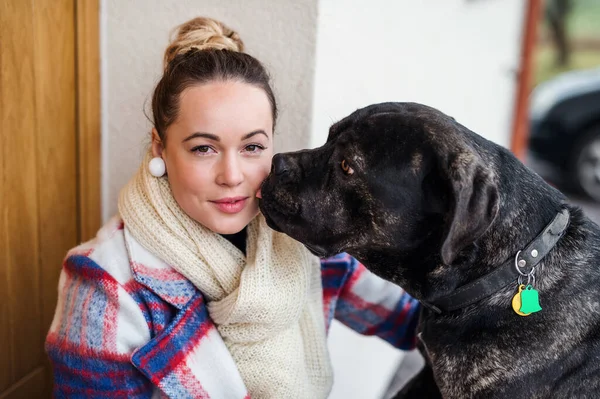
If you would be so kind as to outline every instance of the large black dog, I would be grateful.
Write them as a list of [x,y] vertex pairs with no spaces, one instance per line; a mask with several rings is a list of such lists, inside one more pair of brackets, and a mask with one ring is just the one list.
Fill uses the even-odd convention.
[[360,109],[332,126],[326,144],[318,149],[275,155],[272,172],[263,185],[261,208],[270,226],[304,243],[315,255],[324,256],[346,251],[378,275],[397,284],[424,304],[418,334],[429,365],[397,397],[425,398],[440,396],[447,398],[600,398],[600,228],[582,215],[580,210],[567,204],[564,196],[520,163],[509,151],[479,136],[436,109],[413,103],[384,103]]

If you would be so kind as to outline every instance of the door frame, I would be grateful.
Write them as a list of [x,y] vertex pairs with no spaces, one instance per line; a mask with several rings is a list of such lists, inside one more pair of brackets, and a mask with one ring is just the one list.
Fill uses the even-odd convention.
[[101,161],[102,157],[101,134],[100,50],[100,0],[75,0],[76,84],[77,155],[78,228],[79,242],[86,241],[94,237],[102,222],[101,217]]
[[510,148],[514,155],[522,161],[525,161],[526,152],[528,147],[529,129],[529,98],[532,86],[534,56],[535,46],[537,39],[538,26],[543,8],[543,0],[529,0],[524,4],[525,10],[522,27],[521,55],[519,69],[517,72],[517,80],[516,95]]

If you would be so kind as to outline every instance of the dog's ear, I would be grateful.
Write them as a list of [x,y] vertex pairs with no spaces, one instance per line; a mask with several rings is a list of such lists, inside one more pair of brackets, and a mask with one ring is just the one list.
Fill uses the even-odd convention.
[[498,212],[499,206],[498,188],[493,178],[493,173],[490,168],[486,167],[480,157],[470,152],[464,152],[453,155],[446,159],[447,163],[441,167],[448,178],[450,192],[449,199],[450,206],[447,210],[445,228],[441,250],[441,257],[443,262],[448,265],[452,263],[460,251],[481,237],[493,222]]

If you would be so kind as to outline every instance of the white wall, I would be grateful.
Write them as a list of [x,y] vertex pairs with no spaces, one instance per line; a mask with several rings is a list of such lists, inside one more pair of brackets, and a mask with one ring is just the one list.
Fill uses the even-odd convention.
[[390,101],[411,101],[424,103],[442,110],[478,133],[504,146],[509,146],[517,68],[519,64],[522,20],[526,2],[518,0],[320,0],[319,15],[316,71],[311,145],[320,145],[326,140],[327,130],[331,123],[355,110],[371,103]]
[[[329,125],[356,109],[371,103],[387,101],[417,101],[439,108],[475,131],[505,146],[509,144],[520,44],[521,25],[525,2],[519,0],[236,0],[101,0],[102,57],[103,216],[105,220],[115,212],[118,192],[137,168],[151,127],[143,115],[144,105],[148,108],[153,88],[160,76],[163,51],[167,44],[168,34],[173,27],[197,15],[210,16],[224,21],[241,34],[249,52],[261,60],[272,74],[281,112],[277,128],[276,151],[284,151],[320,145],[325,141]],[[334,322],[329,340],[336,377],[331,399],[351,398],[372,399],[381,397],[402,354],[376,338],[360,336]]]
[[274,1],[264,0],[103,0],[101,4],[102,75],[103,201],[103,217],[105,221],[115,213],[118,192],[137,168],[149,137],[151,126],[144,115],[144,105],[150,117],[151,92],[161,76],[163,55],[171,31],[174,27],[196,16],[209,16],[223,21],[240,34],[248,52],[262,61],[272,75],[274,90],[280,105],[280,115],[276,129],[275,151],[285,151],[309,146],[315,55],[317,0]]
[[[414,101],[436,107],[483,136],[505,146],[509,146],[516,84],[516,72],[519,66],[522,22],[526,2],[518,0],[320,0],[317,34],[317,51],[311,146],[320,146],[326,141],[329,125],[357,109],[372,103],[391,101]],[[360,336],[335,321],[330,334],[330,348],[337,378],[330,398],[381,398],[402,355],[381,340]]]

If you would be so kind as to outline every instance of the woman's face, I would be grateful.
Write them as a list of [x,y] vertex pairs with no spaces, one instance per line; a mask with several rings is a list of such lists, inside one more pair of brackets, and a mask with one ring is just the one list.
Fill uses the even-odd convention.
[[258,200],[255,195],[261,184],[270,171],[273,152],[273,122],[270,103],[265,92],[258,87],[237,81],[218,81],[187,88],[181,93],[178,119],[167,128],[165,146],[160,143],[157,133],[153,132],[152,155],[162,157],[165,162],[169,183],[175,199],[181,207],[189,216],[213,231],[222,234],[231,234],[241,231],[258,213]]

